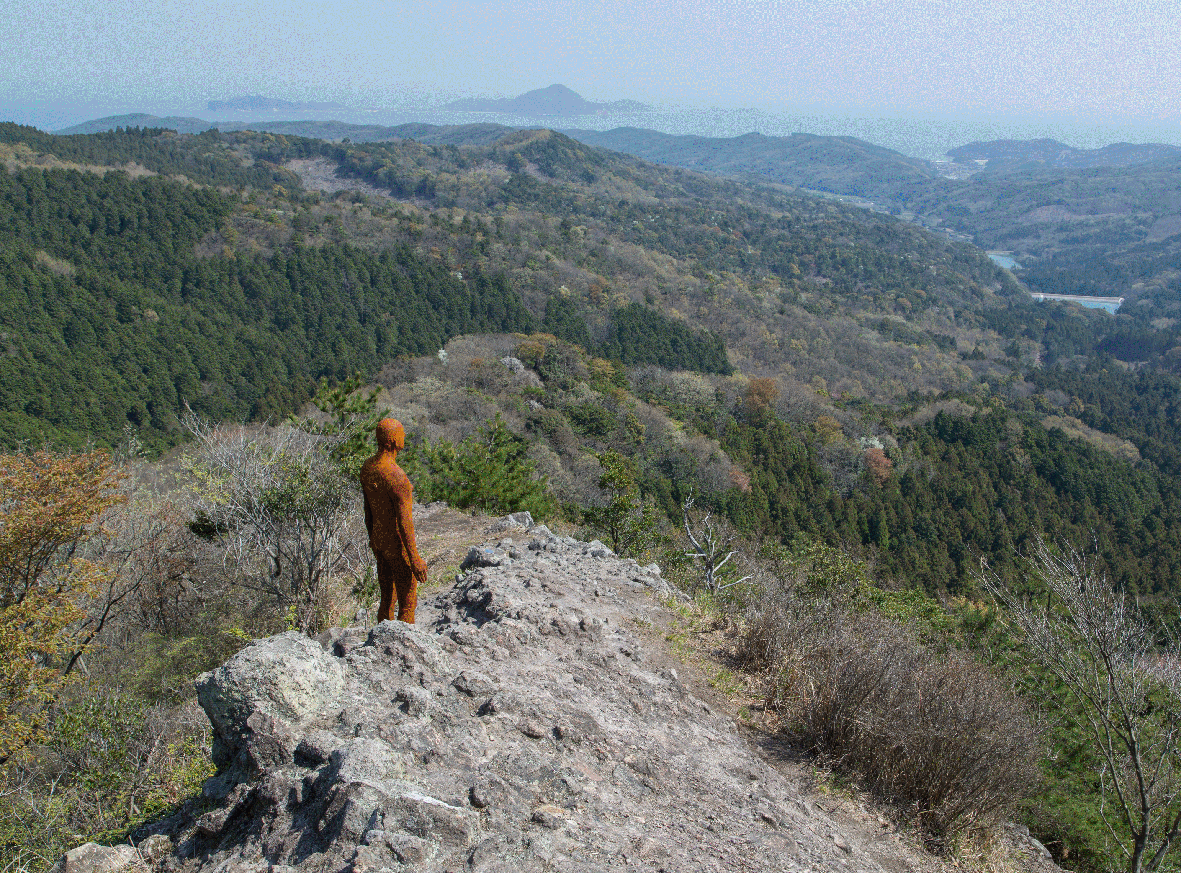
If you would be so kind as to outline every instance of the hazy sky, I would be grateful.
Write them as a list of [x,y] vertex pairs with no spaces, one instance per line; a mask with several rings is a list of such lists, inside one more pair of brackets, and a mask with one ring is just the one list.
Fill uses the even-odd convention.
[[1177,0],[824,0],[778,2],[641,0],[633,3],[574,0],[464,3],[370,0],[311,3],[291,0],[86,0],[0,0],[0,112],[4,105],[91,100],[128,104],[198,103],[250,93],[292,99],[338,100],[354,106],[395,106],[460,95],[512,95],[554,83],[566,84],[590,99],[632,98],[655,104],[759,108],[777,111],[847,111],[897,116],[912,114],[1053,116],[1072,120],[1181,122],[1181,20]]

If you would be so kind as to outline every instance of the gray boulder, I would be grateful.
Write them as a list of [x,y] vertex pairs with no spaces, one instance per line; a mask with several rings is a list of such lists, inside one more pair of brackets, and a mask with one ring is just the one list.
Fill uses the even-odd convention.
[[292,631],[252,643],[220,667],[199,677],[196,682],[198,701],[208,716],[214,733],[213,758],[219,768],[229,768],[235,777],[247,778],[257,775],[268,766],[289,762],[297,741],[295,731],[308,717],[324,709],[341,693],[345,683],[345,669],[340,660],[331,656],[316,642],[297,632]]
[[148,867],[134,847],[127,845],[108,847],[90,842],[70,850],[50,868],[49,873],[147,873]]

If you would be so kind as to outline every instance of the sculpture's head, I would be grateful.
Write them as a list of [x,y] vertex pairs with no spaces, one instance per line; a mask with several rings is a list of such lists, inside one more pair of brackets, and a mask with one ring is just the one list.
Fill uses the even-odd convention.
[[379,422],[376,428],[376,442],[380,449],[397,451],[404,448],[405,442],[405,434],[403,426],[397,419],[387,418]]

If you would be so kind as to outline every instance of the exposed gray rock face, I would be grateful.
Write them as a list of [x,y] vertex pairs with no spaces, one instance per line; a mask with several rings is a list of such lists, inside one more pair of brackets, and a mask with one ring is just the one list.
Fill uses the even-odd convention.
[[560,538],[539,526],[473,552],[455,586],[420,602],[418,626],[385,622],[374,628],[334,630],[316,642],[289,633],[257,642],[199,681],[200,699],[215,729],[222,772],[206,785],[206,801],[155,826],[146,855],[157,873],[377,873],[381,871],[614,871],[631,868],[672,871],[777,871],[849,867],[870,871],[883,869],[747,746],[731,719],[692,693],[659,646],[642,642],[643,628],[663,607],[652,594],[667,587],[655,567],[618,559],[601,545]]
[[200,675],[196,683],[198,700],[209,718],[214,732],[213,761],[223,770],[222,781],[250,778],[263,772],[267,767],[290,760],[301,724],[330,707],[344,689],[346,670],[341,660],[325,653],[320,644],[295,631],[253,643],[216,670]]
[[50,873],[147,873],[148,867],[134,847],[127,845],[108,847],[92,843],[87,843],[73,849],[66,854],[50,869]]

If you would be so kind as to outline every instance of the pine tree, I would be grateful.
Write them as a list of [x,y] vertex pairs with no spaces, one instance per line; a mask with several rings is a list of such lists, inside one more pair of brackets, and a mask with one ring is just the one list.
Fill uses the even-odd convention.
[[445,441],[424,447],[422,465],[427,478],[418,485],[419,490],[459,508],[473,507],[490,514],[499,514],[526,511],[537,517],[548,515],[554,508],[554,500],[547,492],[547,481],[542,477],[536,477],[534,465],[527,456],[528,443],[512,433],[498,414],[494,420],[456,447]]
[[603,471],[598,483],[608,496],[607,505],[587,510],[587,517],[591,524],[603,530],[611,541],[612,550],[619,555],[638,556],[650,549],[659,539],[656,508],[651,500],[642,498],[638,482],[638,473],[635,461],[609,449],[598,456]]

